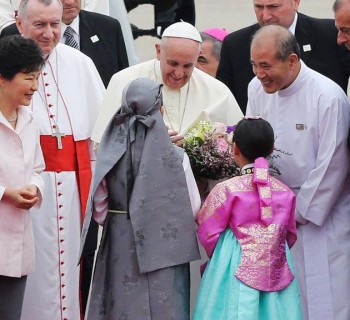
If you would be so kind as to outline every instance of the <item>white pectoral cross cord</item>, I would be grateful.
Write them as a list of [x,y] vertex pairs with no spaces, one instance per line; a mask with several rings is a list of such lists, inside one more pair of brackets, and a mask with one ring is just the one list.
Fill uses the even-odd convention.
[[56,138],[57,142],[57,148],[59,149],[63,149],[62,140],[62,139],[65,135],[64,133],[60,132],[59,128],[57,125],[54,130],[56,132],[52,133],[52,137]]

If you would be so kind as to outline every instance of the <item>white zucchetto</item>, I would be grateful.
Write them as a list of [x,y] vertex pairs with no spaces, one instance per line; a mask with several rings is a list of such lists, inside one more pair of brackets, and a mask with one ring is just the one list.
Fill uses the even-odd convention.
[[202,43],[202,40],[200,34],[196,28],[192,25],[189,23],[181,21],[182,22],[177,22],[171,25],[165,29],[162,35],[162,38],[167,37],[181,38],[190,39],[200,43]]

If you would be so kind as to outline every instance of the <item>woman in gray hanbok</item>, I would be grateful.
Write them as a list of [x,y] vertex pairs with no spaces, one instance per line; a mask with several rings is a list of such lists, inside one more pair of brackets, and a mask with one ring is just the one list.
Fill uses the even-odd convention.
[[[200,199],[189,164],[188,158],[181,149],[174,146],[169,137],[160,112],[162,101],[160,85],[149,79],[142,78],[133,81],[124,89],[121,109],[116,114],[107,127],[99,148],[94,177],[90,193],[90,199],[82,233],[82,251],[92,216],[99,223],[103,225],[103,232],[96,262],[87,316],[87,320],[182,320],[189,319],[190,309],[189,304],[190,283],[189,262],[199,258],[193,213],[199,209]],[[188,183],[194,185],[189,188]]]

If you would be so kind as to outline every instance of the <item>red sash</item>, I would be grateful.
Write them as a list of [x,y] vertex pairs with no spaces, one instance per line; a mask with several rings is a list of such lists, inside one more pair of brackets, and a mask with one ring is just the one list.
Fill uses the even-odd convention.
[[88,140],[74,141],[73,136],[71,135],[67,135],[62,138],[62,149],[57,149],[57,139],[49,135],[40,135],[40,141],[46,166],[45,171],[51,172],[68,171],[75,171],[77,176],[81,209],[82,222],[85,215],[92,173],[90,163],[90,158]]

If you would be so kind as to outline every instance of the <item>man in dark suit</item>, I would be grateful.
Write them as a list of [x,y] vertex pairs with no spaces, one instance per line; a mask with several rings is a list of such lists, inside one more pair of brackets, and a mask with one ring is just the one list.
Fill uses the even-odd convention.
[[273,24],[277,24],[287,28],[294,34],[301,48],[301,59],[311,68],[330,78],[334,81],[346,92],[350,73],[350,52],[337,45],[337,31],[333,19],[317,19],[297,12],[300,0],[274,0],[272,5],[270,0],[254,0],[254,8],[258,23],[232,33],[224,39],[222,48],[220,61],[217,74],[217,78],[226,84],[230,89],[234,95],[243,113],[245,113],[247,102],[247,88],[250,81],[254,76],[250,62],[250,43],[253,35],[261,26]]
[[[79,9],[81,6],[81,0],[62,0],[63,8],[63,15],[62,20],[64,23],[62,31],[62,40],[64,43],[64,34],[66,26],[70,25],[74,30],[74,35],[79,45],[79,50],[88,56],[92,59],[106,88],[113,74],[129,66],[124,40],[119,22],[115,19],[108,16]],[[1,33],[1,37],[18,33],[17,26],[13,24],[3,29]]]

